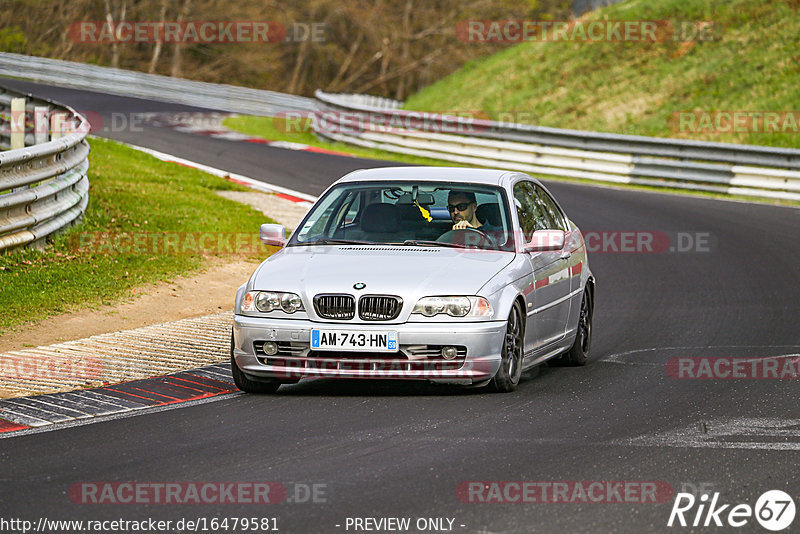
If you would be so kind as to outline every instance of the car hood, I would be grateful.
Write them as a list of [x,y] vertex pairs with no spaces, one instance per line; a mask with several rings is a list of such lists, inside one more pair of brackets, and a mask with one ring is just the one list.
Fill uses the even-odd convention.
[[[290,291],[309,299],[320,293],[379,294],[397,295],[407,299],[433,295],[474,295],[496,274],[514,259],[515,253],[439,247],[343,246],[321,245],[284,248],[263,262],[250,279],[247,290]],[[358,292],[353,286],[358,282],[366,286]]]

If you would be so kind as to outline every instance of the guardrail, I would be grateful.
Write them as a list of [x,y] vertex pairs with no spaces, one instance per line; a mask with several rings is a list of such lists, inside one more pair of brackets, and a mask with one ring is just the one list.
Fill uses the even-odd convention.
[[780,148],[579,131],[399,110],[399,102],[376,98],[369,99],[361,95],[339,95],[317,91],[315,95],[322,105],[314,115],[312,127],[318,136],[336,141],[394,152],[451,161],[464,164],[530,172],[541,175],[566,177],[606,182],[634,184],[800,201],[800,150]]
[[546,176],[557,176],[606,182],[623,183],[800,201],[800,150],[768,147],[591,132],[474,119],[400,110],[401,102],[367,95],[339,95],[316,91],[316,100],[269,91],[200,82],[78,63],[0,52],[0,74],[118,94],[180,103],[239,113],[269,116],[277,113],[310,112],[314,115],[313,128],[318,136],[345,143],[466,164],[524,171]]
[[8,53],[0,53],[0,76],[20,77],[29,80],[99,92],[182,104],[237,113],[269,116],[282,111],[312,111],[318,106],[314,99],[271,91],[254,89],[222,84],[216,84],[81,63]]
[[69,107],[0,87],[0,148],[8,150],[0,152],[0,251],[20,246],[41,243],[44,238],[78,221],[84,212],[88,202],[89,182],[87,176],[89,147],[85,139],[89,131],[89,122]]

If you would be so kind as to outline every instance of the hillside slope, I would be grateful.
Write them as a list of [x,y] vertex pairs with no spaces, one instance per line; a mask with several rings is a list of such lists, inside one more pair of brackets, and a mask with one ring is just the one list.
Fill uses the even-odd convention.
[[[406,108],[419,110],[480,112],[494,119],[576,129],[800,148],[800,0],[631,0],[587,14],[583,20],[688,21],[712,21],[714,39],[702,41],[609,41],[585,42],[566,40],[543,42],[527,41],[482,60],[476,61],[408,98]],[[750,112],[775,111],[770,120]],[[469,42],[464,46],[486,46],[478,42]]]

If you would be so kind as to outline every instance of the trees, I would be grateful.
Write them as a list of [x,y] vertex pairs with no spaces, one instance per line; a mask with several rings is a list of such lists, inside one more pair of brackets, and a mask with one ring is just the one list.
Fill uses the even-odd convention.
[[[564,0],[437,0],[321,0],[269,1],[256,3],[213,0],[0,0],[0,28],[18,28],[25,39],[0,39],[0,44],[28,53],[215,82],[238,84],[308,95],[318,88],[342,92],[367,92],[400,99],[460,67],[469,60],[492,53],[507,44],[463,42],[455,31],[459,23],[467,20],[567,18],[569,4]],[[162,22],[213,21],[269,21],[272,29],[281,25],[287,30],[284,40],[274,43],[252,42],[223,43],[203,42],[168,42],[154,34],[149,39],[94,43],[78,40],[73,27],[83,21],[105,22],[118,33],[120,23],[137,21]]]

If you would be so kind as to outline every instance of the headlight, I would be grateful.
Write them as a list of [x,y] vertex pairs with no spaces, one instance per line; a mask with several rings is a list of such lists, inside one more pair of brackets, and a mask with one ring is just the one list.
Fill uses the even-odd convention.
[[491,305],[485,298],[479,297],[474,297],[459,296],[455,297],[425,297],[419,300],[411,313],[416,313],[421,314],[427,317],[432,317],[439,314],[446,314],[455,317],[487,317],[492,315],[493,311]]
[[288,314],[298,311],[304,311],[301,299],[297,294],[281,292],[267,292],[251,291],[245,294],[242,305],[242,311],[249,312],[258,311],[265,312],[269,312],[281,310]]
[[281,309],[287,313],[293,313],[296,311],[303,309],[302,301],[298,295],[291,293],[284,293],[281,298]]
[[279,294],[268,292],[260,292],[255,297],[255,306],[259,311],[266,312],[270,312],[279,309],[280,307],[281,298]]

